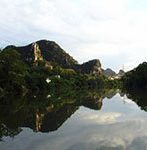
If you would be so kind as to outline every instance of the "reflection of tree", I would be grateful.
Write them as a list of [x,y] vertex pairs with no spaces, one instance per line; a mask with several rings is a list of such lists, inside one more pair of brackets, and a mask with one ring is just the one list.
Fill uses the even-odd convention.
[[100,110],[102,108],[103,100],[105,97],[110,98],[111,98],[119,91],[115,90],[111,89],[112,90],[106,89],[101,89],[103,90],[95,91],[85,91],[85,92],[80,94],[77,100],[77,104],[80,105],[82,105],[91,109],[98,110]]
[[103,98],[106,97],[107,93],[109,93],[109,95],[114,95],[114,91],[105,90],[103,91],[74,91],[64,94],[60,93],[56,93],[50,94],[52,95],[48,97],[48,93],[41,93],[37,94],[33,93],[23,96],[13,96],[11,95],[3,97],[0,102],[0,137],[5,136],[9,136],[16,135],[21,131],[20,127],[28,127],[36,131],[46,132],[53,131],[57,130],[81,105],[95,110],[100,110],[102,106]]
[[2,124],[0,124],[0,139],[1,141],[3,136],[8,136],[13,137],[21,132],[23,130],[20,128],[16,128],[12,129],[7,127],[6,125]]
[[145,90],[140,90],[142,89],[138,90],[130,90],[124,91],[127,93],[127,97],[135,102],[142,110],[147,111],[147,94]]
[[39,131],[44,132],[54,131],[56,130],[72,115],[78,108],[79,107],[69,104],[63,106],[57,110],[47,113],[44,117],[42,123],[41,130]]

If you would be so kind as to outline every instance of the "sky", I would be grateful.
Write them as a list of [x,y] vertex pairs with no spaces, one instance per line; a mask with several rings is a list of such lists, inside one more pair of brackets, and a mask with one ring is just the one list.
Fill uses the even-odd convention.
[[23,1],[19,0],[0,0],[0,47],[3,48],[7,45],[13,45],[22,46],[38,40],[45,39],[49,40],[54,41],[59,44],[62,48],[76,59],[80,63],[82,63],[92,59],[100,59],[103,68],[111,68],[116,71],[120,70],[124,66],[125,71],[129,70],[135,67],[139,64],[146,60],[147,56],[147,0],[75,0],[27,0]]

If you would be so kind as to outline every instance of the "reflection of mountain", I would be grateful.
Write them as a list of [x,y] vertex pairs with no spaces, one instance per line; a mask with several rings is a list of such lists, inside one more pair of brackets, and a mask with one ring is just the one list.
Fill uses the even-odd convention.
[[[23,113],[25,110],[15,114],[16,115],[9,116],[11,115],[6,116],[1,116],[2,114],[0,116],[0,135],[11,136],[18,134],[21,131],[19,127],[28,127],[36,131],[46,132],[53,131],[57,130],[68,118],[78,109],[78,106],[70,105],[71,104],[67,104],[57,109],[53,109],[52,111],[44,113],[42,112],[34,112],[30,111],[30,113],[27,112],[26,114]],[[4,108],[2,109],[6,109],[8,108]],[[3,119],[4,118],[6,119]]]
[[105,99],[105,97],[109,99],[110,99],[114,96],[117,95],[115,94],[121,91],[112,89],[108,91],[107,91],[104,96]]
[[82,105],[91,109],[98,110],[100,110],[102,106],[102,100],[104,99],[88,99],[82,103]]
[[38,131],[45,132],[54,131],[58,129],[74,112],[79,108],[73,105],[68,104],[63,106],[62,106],[57,109],[56,108],[51,110],[52,111],[44,113],[37,111],[37,112],[33,114],[32,118],[29,118],[20,126],[24,127],[28,127],[34,130],[34,131]]
[[42,122],[41,128],[40,131],[43,132],[55,131],[56,130],[72,115],[78,108],[77,106],[71,105],[64,105],[64,106],[57,110],[58,111],[53,111],[46,114],[43,119]]
[[[0,103],[0,136],[4,135],[6,136],[11,134],[14,135],[18,134],[21,130],[20,131],[20,127],[27,127],[32,129],[35,131],[48,132],[57,130],[80,106],[84,106],[95,110],[100,110],[102,106],[103,98],[106,97],[107,93],[110,95],[114,95],[114,91],[108,91],[104,90],[106,91],[84,91],[80,92],[78,91],[77,93],[66,96],[61,94],[56,97],[52,98],[54,97],[47,98],[47,94],[32,96],[33,94],[29,96],[23,97],[15,97],[11,96],[3,98],[3,99]],[[9,133],[9,134],[4,133],[4,125],[5,127]]]
[[77,105],[81,106],[81,105],[91,109],[98,110],[100,110],[102,106],[103,97],[102,99],[102,97],[99,93],[93,92],[94,93],[90,92],[88,93],[87,93],[83,95],[80,96],[82,97],[78,97],[81,99],[77,100]]

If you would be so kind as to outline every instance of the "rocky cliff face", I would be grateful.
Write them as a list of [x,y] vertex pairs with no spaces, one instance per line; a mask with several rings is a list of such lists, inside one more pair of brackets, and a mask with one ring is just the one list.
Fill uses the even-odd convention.
[[34,55],[34,60],[33,58],[34,62],[35,62],[39,60],[43,60],[43,55],[42,57],[41,51],[38,44],[37,43],[33,43],[32,46],[32,50],[34,53],[33,57]]

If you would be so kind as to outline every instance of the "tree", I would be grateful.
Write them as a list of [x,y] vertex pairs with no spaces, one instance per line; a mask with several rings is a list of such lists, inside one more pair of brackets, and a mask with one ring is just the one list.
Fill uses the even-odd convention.
[[19,53],[12,49],[8,49],[6,50],[0,51],[0,88],[4,90],[4,91],[13,92],[20,93],[24,91],[25,87],[25,75],[27,74],[27,70],[28,70],[26,65],[21,61]]
[[128,72],[122,77],[122,81],[125,87],[132,88],[132,87],[135,88],[146,88],[147,86],[147,62],[145,62],[141,64],[136,68]]

